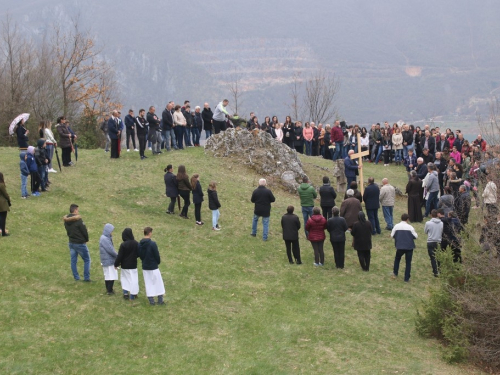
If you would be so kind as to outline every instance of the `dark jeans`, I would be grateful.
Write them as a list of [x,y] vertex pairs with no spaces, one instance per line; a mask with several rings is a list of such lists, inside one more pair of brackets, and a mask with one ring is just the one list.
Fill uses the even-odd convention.
[[435,254],[437,249],[438,243],[436,242],[427,242],[428,255],[429,255],[430,260],[433,272],[433,273],[436,277],[438,274],[438,270],[439,264],[436,259]]
[[342,269],[344,268],[345,252],[345,241],[339,242],[337,242],[331,241],[332,246],[334,255],[335,265],[336,263],[336,268]]
[[187,216],[188,210],[190,203],[190,191],[188,190],[179,190],[179,194],[182,198],[184,202],[184,204],[181,212],[181,216]]
[[219,121],[213,120],[213,126],[214,134],[218,134],[223,130],[225,129],[225,122],[223,121]]
[[[289,262],[291,263],[295,262],[293,260],[294,257],[297,264],[301,264],[302,262],[301,263],[300,249],[299,240],[285,240],[287,255]],[[293,258],[292,258],[292,254],[293,252]]]
[[413,250],[409,250],[397,249],[394,264],[393,273],[397,276],[398,274],[400,262],[404,254],[406,262],[406,267],[405,272],[404,281],[409,281],[411,274],[411,263],[413,254]]
[[118,144],[119,140],[117,139],[111,139],[111,153],[110,158],[119,158]]
[[40,185],[40,177],[38,173],[39,172],[30,172],[31,178],[31,189],[32,193],[37,192],[38,192]]
[[130,137],[132,140],[133,148],[136,149],[135,136],[135,129],[129,128],[127,126],[126,131],[126,146],[128,150],[130,148],[129,143]]
[[173,213],[175,209],[175,205],[177,198],[178,197],[170,197],[171,200],[168,207],[168,211]]
[[369,271],[371,256],[371,250],[357,250],[359,262],[360,262],[360,265],[363,271]]
[[200,132],[198,127],[194,126],[191,129],[192,140],[194,145],[199,145],[200,139]]
[[430,192],[427,200],[426,205],[425,216],[427,216],[429,215],[431,210],[433,209],[437,209],[438,201],[438,195],[439,191],[434,191],[436,192]]
[[65,147],[67,148],[62,148],[62,160],[63,166],[69,166],[71,161],[71,154],[72,148],[70,147]]
[[6,236],[6,233],[5,229],[6,225],[7,211],[3,211],[5,212],[0,212],[0,231],[2,234],[2,236]]
[[201,222],[201,207],[202,203],[196,203],[194,204],[195,208],[195,219],[197,222]]
[[318,264],[318,263],[323,264],[324,264],[324,249],[323,251],[324,240],[322,241],[311,241],[311,242],[314,252],[315,263]]
[[184,127],[182,126],[177,125],[174,129],[175,134],[176,138],[177,144],[178,149],[183,149],[183,141]]
[[368,209],[366,210],[368,218],[372,225],[372,234],[378,233],[379,235],[381,232],[381,230],[378,217],[378,209]]
[[332,217],[332,210],[333,206],[321,206],[322,210],[322,214],[325,219],[327,220]]
[[139,148],[140,156],[142,157],[144,156],[144,152],[146,147],[146,136],[143,134],[139,134],[138,137],[139,144]]
[[450,242],[446,240],[442,240],[441,245],[441,251],[445,251],[448,246],[450,246],[452,251],[453,257],[453,262],[457,262],[462,263],[461,253],[460,244],[454,241]]
[[186,147],[188,146],[192,146],[190,134],[190,128],[186,127],[184,129],[184,139]]

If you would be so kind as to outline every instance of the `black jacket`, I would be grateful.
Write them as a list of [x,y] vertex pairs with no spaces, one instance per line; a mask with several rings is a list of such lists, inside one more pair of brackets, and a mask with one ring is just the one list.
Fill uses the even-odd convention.
[[[303,127],[301,126],[299,127],[295,127],[293,136],[294,135],[293,139],[294,141],[294,145],[298,147],[303,146]],[[299,137],[299,139],[296,138]]]
[[114,263],[114,266],[117,267],[121,266],[122,269],[137,269],[137,263],[139,244],[134,238],[131,228],[125,228],[122,234],[122,240],[124,241],[120,246],[117,256]]
[[[435,154],[436,150],[436,142],[435,137],[431,136],[429,136],[429,138],[427,142],[428,144],[429,153],[431,154]],[[427,137],[423,136],[420,141],[421,146],[422,150],[425,148],[425,142],[426,138]]]
[[211,109],[209,107],[208,109],[204,108],[202,112],[202,117],[204,126],[204,130],[212,131],[212,122],[213,113]]
[[186,109],[182,109],[181,111],[184,116],[186,120],[186,128],[191,128],[193,125],[193,117],[190,112],[185,110]]
[[275,198],[271,191],[264,186],[259,186],[253,193],[251,198],[251,202],[255,204],[254,213],[255,215],[265,217],[269,217],[271,209],[271,203],[275,202]]
[[403,131],[402,134],[403,139],[403,143],[406,142],[408,146],[413,144],[413,134],[412,132],[408,130],[409,131]]
[[299,239],[299,230],[301,227],[300,221],[297,215],[288,213],[283,215],[281,220],[281,224],[283,232],[283,240],[295,241]]
[[380,190],[377,184],[373,183],[374,184],[370,184],[365,188],[363,196],[363,200],[365,203],[365,208],[368,210],[374,209],[378,209],[380,207],[380,203],[379,199],[380,195]]
[[368,220],[363,223],[359,221],[354,224],[352,228],[351,233],[354,239],[354,246],[353,246],[355,250],[366,251],[371,250],[372,246],[372,224]]
[[441,140],[438,140],[436,143],[436,151],[442,152],[446,148],[450,149],[450,145],[448,140],[446,138],[443,143],[443,146]]
[[427,167],[428,166],[424,163],[423,163],[419,165],[417,163],[416,172],[417,172],[417,176],[420,180],[424,180],[428,172]]
[[166,196],[171,198],[175,198],[179,195],[178,190],[178,182],[176,176],[171,172],[167,172],[164,176],[164,180],[166,187]]
[[333,187],[329,184],[328,185],[324,185],[320,187],[319,192],[321,200],[320,201],[320,205],[323,207],[334,207],[335,205],[335,200],[337,196],[337,195]]
[[163,129],[165,131],[167,130],[171,130],[173,127],[173,118],[172,114],[169,110],[165,109],[164,109],[162,113],[162,117]]
[[201,132],[203,125],[203,120],[201,114],[202,113],[198,113],[196,111],[193,117],[194,121],[194,126],[198,128]]
[[148,130],[147,126],[149,125],[144,117],[137,116],[135,119],[136,125],[136,129],[137,135],[147,135]]
[[155,114],[148,112],[147,115],[146,119],[149,124],[151,130],[158,131],[160,131],[160,121],[156,115],[157,114]]
[[203,196],[204,196],[201,185],[199,181],[197,181],[195,186],[192,192],[193,196],[193,204],[199,204],[203,202],[204,200]]
[[24,149],[25,149],[29,146],[28,143],[28,136],[26,135],[27,129],[22,125],[18,125],[15,131],[16,132],[18,144],[19,148]]
[[69,239],[69,243],[78,244],[86,244],[89,240],[87,229],[80,215],[69,214],[64,217],[64,223],[67,234]]
[[345,242],[346,239],[345,234],[348,228],[345,219],[339,216],[337,217],[331,217],[327,222],[327,230],[330,234],[330,242]]
[[215,190],[208,189],[207,191],[209,200],[209,209],[212,210],[216,210],[221,207],[221,205],[218,199],[217,191]]
[[461,152],[463,144],[465,140],[464,138],[460,139],[457,137],[454,142],[453,145],[456,146],[457,150],[457,151]]
[[135,118],[129,114],[126,116],[125,117],[125,126],[130,129],[135,126]]
[[142,270],[153,270],[158,269],[158,265],[159,265],[161,261],[159,252],[157,246],[155,242],[148,238],[145,238],[140,241],[139,246],[138,254],[142,261]]

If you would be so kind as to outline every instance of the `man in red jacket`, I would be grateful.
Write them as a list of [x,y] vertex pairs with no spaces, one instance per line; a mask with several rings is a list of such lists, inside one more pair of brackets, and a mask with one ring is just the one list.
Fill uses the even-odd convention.
[[344,136],[342,130],[340,126],[340,122],[336,121],[331,131],[331,137],[330,142],[331,144],[335,144],[335,149],[333,155],[333,161],[336,161],[338,159],[342,157],[342,151],[344,139]]

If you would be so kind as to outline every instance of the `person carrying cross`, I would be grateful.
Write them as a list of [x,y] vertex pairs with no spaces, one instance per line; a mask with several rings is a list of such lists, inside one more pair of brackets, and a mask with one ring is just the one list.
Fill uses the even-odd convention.
[[351,186],[350,185],[352,181],[356,181],[356,171],[362,168],[362,166],[358,166],[356,162],[356,161],[351,159],[351,155],[354,154],[354,150],[349,150],[348,155],[344,160],[345,173],[347,180],[347,186]]

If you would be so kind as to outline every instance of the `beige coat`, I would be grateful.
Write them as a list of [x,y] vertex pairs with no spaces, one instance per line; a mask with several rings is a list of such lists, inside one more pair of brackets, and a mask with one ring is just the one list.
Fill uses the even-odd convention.
[[401,133],[397,134],[398,133],[394,133],[392,136],[392,142],[393,150],[396,150],[403,149],[403,138]]
[[496,204],[497,200],[497,188],[496,184],[492,181],[491,181],[489,182],[488,182],[484,190],[482,195],[484,203],[487,204]]
[[382,186],[380,190],[380,194],[379,198],[381,206],[390,207],[395,205],[395,189],[392,185],[388,184]]
[[174,125],[178,126],[178,125],[182,126],[186,126],[186,119],[180,110],[174,112],[173,117]]

